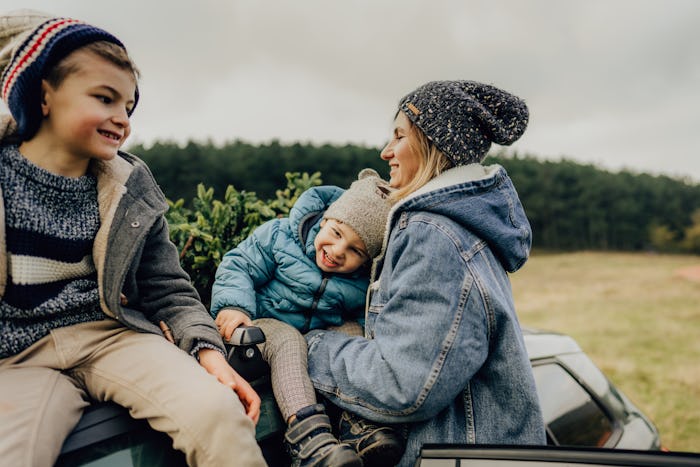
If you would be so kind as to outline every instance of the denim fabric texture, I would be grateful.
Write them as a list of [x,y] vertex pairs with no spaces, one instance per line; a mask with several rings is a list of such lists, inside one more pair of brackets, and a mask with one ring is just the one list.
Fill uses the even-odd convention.
[[338,406],[380,423],[408,423],[407,448],[400,465],[412,466],[421,446],[428,443],[545,444],[544,425],[530,365],[516,314],[508,275],[522,266],[528,258],[531,244],[531,229],[512,182],[502,167],[473,164],[449,169],[394,207],[387,223],[388,233],[383,250],[373,267],[366,317],[365,338],[346,336],[336,332],[316,330],[308,333],[310,375],[317,390]]

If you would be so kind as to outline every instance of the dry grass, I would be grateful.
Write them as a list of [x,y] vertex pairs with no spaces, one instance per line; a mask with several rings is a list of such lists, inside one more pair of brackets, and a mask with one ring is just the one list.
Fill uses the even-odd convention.
[[688,272],[700,265],[700,256],[582,252],[566,254],[534,254],[522,270],[511,276],[517,310],[524,325],[561,332],[571,335],[615,384],[655,422],[662,436],[662,443],[670,449],[682,451],[698,451],[700,436],[700,278],[696,279]]

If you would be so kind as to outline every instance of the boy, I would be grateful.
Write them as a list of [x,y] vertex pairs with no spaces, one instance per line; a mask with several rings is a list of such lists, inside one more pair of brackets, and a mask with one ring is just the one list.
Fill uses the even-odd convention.
[[189,465],[265,465],[253,435],[261,401],[250,386],[224,361],[222,340],[180,265],[163,216],[168,205],[146,166],[137,157],[118,151],[130,132],[129,118],[138,100],[137,71],[120,40],[105,31],[73,19],[51,18],[39,12],[23,10],[0,18],[0,91],[15,120],[4,119],[0,136],[0,346],[0,457],[5,465],[54,465],[61,446],[90,400],[113,401],[128,408],[133,418],[146,418],[153,428],[171,435],[174,447],[183,451]]
[[[333,186],[314,187],[304,192],[294,205],[288,218],[274,219],[257,228],[251,236],[225,255],[217,271],[212,293],[212,312],[223,338],[229,340],[235,328],[242,324],[259,326],[266,335],[266,341],[261,347],[262,356],[270,365],[273,391],[280,410],[288,425],[285,440],[295,466],[351,466],[362,465],[359,455],[351,446],[340,443],[331,433],[329,420],[321,404],[317,404],[315,393],[307,373],[305,340],[299,331],[332,327],[351,334],[362,335],[363,312],[369,272],[368,265],[380,250],[387,216],[391,206],[388,183],[370,169],[363,169],[347,191]],[[402,449],[398,435],[389,427],[379,427],[373,435],[372,450]]]

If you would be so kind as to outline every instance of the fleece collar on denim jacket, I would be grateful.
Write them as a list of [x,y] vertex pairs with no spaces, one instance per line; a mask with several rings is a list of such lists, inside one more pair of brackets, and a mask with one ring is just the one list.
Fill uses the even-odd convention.
[[499,259],[507,271],[513,272],[524,264],[529,255],[532,236],[530,226],[515,189],[504,168],[499,165],[484,166],[480,164],[470,164],[449,169],[433,179],[421,188],[400,201],[393,207],[388,217],[385,239],[380,258],[383,258],[391,227],[402,213],[418,211],[446,216],[456,222],[486,242]]

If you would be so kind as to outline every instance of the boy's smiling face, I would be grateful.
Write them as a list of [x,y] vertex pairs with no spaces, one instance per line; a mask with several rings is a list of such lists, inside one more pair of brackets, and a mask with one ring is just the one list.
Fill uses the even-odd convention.
[[356,232],[347,225],[334,219],[324,219],[321,224],[321,228],[314,240],[314,246],[316,250],[316,264],[324,272],[345,274],[354,272],[362,266],[369,258],[364,243]]
[[61,159],[65,163],[87,164],[90,159],[110,160],[116,156],[118,150],[130,134],[130,126],[128,112],[133,108],[136,85],[134,75],[92,52],[83,50],[77,50],[64,59],[73,69],[61,83],[54,87],[45,80],[42,83],[43,98],[42,107],[43,118],[40,134],[51,146],[54,157]]

